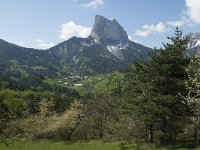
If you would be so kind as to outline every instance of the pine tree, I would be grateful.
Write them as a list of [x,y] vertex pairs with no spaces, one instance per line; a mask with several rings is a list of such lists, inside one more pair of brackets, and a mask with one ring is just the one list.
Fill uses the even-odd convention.
[[144,120],[146,123],[147,137],[147,141],[152,142],[153,140],[153,132],[156,130],[160,132],[160,140],[161,144],[172,144],[175,140],[178,133],[182,132],[185,125],[187,121],[188,116],[192,115],[192,112],[188,106],[187,101],[183,97],[187,95],[187,91],[185,83],[188,79],[186,69],[189,63],[189,59],[185,56],[185,52],[189,38],[187,37],[182,37],[182,31],[176,28],[175,35],[174,37],[168,37],[171,41],[170,43],[164,44],[164,49],[156,50],[151,54],[151,59],[137,63],[132,66],[134,77],[138,82],[137,87],[140,94],[135,101],[135,104],[139,106],[138,110],[140,111],[140,114],[145,116]]
[[182,37],[182,31],[176,28],[175,37],[170,37],[171,43],[164,44],[164,50],[161,51],[160,54],[153,58],[153,64],[158,64],[159,68],[156,75],[154,75],[152,83],[155,92],[158,93],[157,104],[161,106],[164,111],[159,115],[163,116],[160,118],[161,122],[161,130],[163,135],[161,138],[161,142],[164,144],[171,143],[175,141],[176,135],[182,131],[184,126],[185,126],[183,122],[187,122],[186,119],[188,116],[193,115],[189,108],[186,100],[181,96],[185,96],[187,94],[187,90],[185,84],[188,79],[188,75],[187,74],[186,69],[189,63],[189,59],[185,57],[185,53],[189,39],[188,37]]

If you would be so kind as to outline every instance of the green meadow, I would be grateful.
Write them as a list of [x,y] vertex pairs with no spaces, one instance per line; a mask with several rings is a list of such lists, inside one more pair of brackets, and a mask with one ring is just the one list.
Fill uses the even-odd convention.
[[35,142],[29,141],[31,142],[25,141],[18,141],[10,143],[9,144],[7,147],[5,144],[1,143],[0,146],[0,150],[189,150],[187,149],[194,150],[200,150],[200,148],[192,149],[194,148],[184,148],[176,146],[176,147],[159,148],[155,148],[155,146],[151,145],[141,145],[141,146],[134,144],[116,143],[118,142],[112,143],[107,143],[95,141],[84,143],[85,142],[68,143],[70,142],[64,143],[66,142],[61,142],[43,141]]

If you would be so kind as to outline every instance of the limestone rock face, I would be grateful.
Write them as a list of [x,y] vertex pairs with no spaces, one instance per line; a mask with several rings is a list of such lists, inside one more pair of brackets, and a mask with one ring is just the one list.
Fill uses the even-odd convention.
[[95,20],[92,31],[90,36],[99,41],[104,43],[105,42],[119,42],[119,41],[123,42],[128,41],[128,36],[126,32],[120,24],[114,19],[111,20],[106,18],[102,16],[97,15],[95,18]]
[[188,34],[191,39],[190,40],[188,44],[188,49],[190,49],[200,46],[200,32],[195,32],[197,33],[190,33]]
[[[128,37],[126,32],[120,24],[114,19],[108,19],[104,17],[100,16],[96,16],[93,28],[91,33],[89,37],[85,38],[73,37],[54,46],[44,51],[21,47],[14,44],[9,43],[0,39],[0,73],[11,75],[12,70],[8,71],[8,68],[12,68],[13,60],[22,65],[21,67],[27,72],[34,74],[41,74],[53,77],[63,75],[80,75],[78,76],[87,75],[93,75],[99,73],[108,73],[121,70],[127,70],[129,66],[134,59],[136,61],[141,59],[141,55],[146,58],[149,58],[149,53],[153,50],[140,44],[128,40]],[[39,66],[46,69],[33,69]]]

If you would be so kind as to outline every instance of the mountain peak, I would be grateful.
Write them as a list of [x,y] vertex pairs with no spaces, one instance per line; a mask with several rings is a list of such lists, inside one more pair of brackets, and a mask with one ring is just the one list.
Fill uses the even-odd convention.
[[128,41],[128,36],[126,32],[123,28],[117,21],[118,20],[112,19],[108,19],[102,16],[98,15],[96,15],[95,20],[92,31],[90,36],[101,42],[107,42],[124,41]]

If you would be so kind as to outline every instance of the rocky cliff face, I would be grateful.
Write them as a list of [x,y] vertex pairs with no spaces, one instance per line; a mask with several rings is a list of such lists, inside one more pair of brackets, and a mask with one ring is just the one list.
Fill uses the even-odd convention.
[[114,19],[111,20],[106,18],[102,16],[97,15],[95,18],[95,20],[92,31],[90,36],[97,40],[98,41],[102,43],[117,42],[121,41],[122,42],[128,41],[128,36],[126,32],[120,24]]
[[123,28],[115,19],[111,20],[106,18],[102,16],[96,15],[94,25],[90,36],[87,38],[82,38],[74,37],[44,51],[41,51],[33,49],[29,49],[17,46],[10,43],[0,40],[0,72],[5,72],[9,66],[10,62],[17,63],[23,67],[27,72],[34,73],[50,74],[54,77],[56,74],[71,75],[87,75],[99,73],[109,73],[114,71],[127,69],[130,64],[134,60],[139,60],[141,56],[148,57],[149,53],[152,49],[128,40],[128,37],[126,32]]
[[191,39],[189,43],[188,44],[188,49],[190,49],[194,48],[198,46],[200,46],[200,32],[195,32],[197,33],[191,33],[187,34],[189,35]]
[[94,23],[93,28],[89,37],[87,38],[80,38],[74,37],[55,46],[49,49],[48,51],[53,58],[55,58],[62,64],[63,68],[67,68],[70,74],[74,74],[78,72],[78,74],[84,74],[97,73],[110,72],[127,68],[133,60],[139,60],[141,56],[147,57],[149,53],[152,49],[136,43],[129,41],[128,36],[126,32],[120,24],[114,19],[108,19],[102,16],[96,15]]
[[189,57],[194,55],[198,52],[200,51],[200,32],[195,32],[197,33],[190,33],[186,35],[189,35],[190,39],[189,43],[188,44],[187,50],[187,54]]

